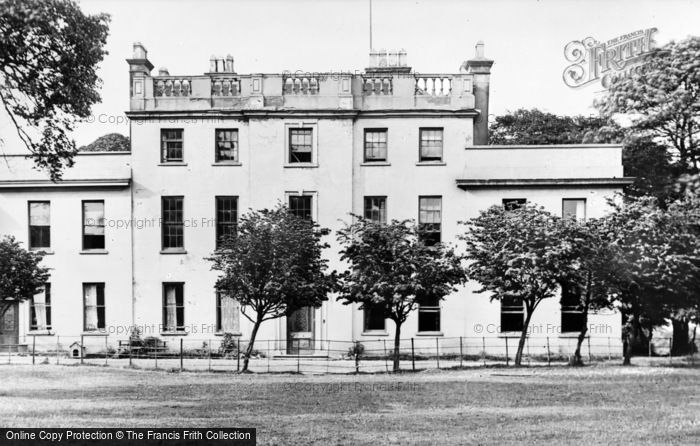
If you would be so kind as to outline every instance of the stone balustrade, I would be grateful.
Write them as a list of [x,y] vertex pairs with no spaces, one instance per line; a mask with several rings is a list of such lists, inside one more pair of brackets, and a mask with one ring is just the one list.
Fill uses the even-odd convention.
[[235,76],[230,76],[226,77],[213,77],[211,80],[211,96],[237,96],[241,94],[241,81],[239,77]]
[[319,94],[320,86],[319,78],[315,76],[288,76],[284,75],[282,79],[283,85],[283,94],[288,95],[308,94],[310,95]]
[[355,74],[320,73],[304,74],[273,73],[269,74],[244,74],[216,72],[190,76],[177,76],[163,75],[145,76],[142,86],[135,84],[132,89],[131,109],[135,111],[142,110],[179,110],[238,109],[276,107],[322,109],[346,108],[368,109],[417,109],[438,107],[448,109],[465,109],[474,107],[473,75],[469,73],[451,74],[431,74],[380,72],[367,72]]
[[437,74],[422,74],[420,75],[416,75],[415,80],[415,94],[418,95],[443,96],[450,96],[452,89],[453,75]]
[[192,89],[192,81],[190,77],[163,76],[153,77],[153,93],[155,97],[185,97],[190,96]]
[[393,94],[393,76],[362,76],[363,86],[363,93],[369,95],[389,95]]

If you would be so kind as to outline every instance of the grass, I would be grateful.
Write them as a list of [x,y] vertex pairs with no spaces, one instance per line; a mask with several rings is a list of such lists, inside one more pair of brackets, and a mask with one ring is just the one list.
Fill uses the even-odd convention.
[[394,444],[398,445],[555,443],[560,444],[619,443],[656,444],[700,444],[700,368],[594,366],[582,368],[504,368],[421,372],[416,374],[339,376],[243,375],[217,373],[173,373],[112,368],[41,365],[36,367],[13,365],[0,367],[4,382],[0,394],[0,417],[5,427],[257,427],[259,444],[330,445]]

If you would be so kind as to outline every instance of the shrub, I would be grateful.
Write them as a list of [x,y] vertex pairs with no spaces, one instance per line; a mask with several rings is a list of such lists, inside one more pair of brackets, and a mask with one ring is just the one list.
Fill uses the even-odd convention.
[[230,333],[224,333],[219,349],[219,354],[222,356],[227,356],[236,355],[238,352],[238,343],[239,341],[237,337]]
[[352,347],[349,348],[348,353],[348,357],[353,358],[356,356],[362,356],[364,353],[365,349],[364,345],[360,342],[359,341],[355,341]]

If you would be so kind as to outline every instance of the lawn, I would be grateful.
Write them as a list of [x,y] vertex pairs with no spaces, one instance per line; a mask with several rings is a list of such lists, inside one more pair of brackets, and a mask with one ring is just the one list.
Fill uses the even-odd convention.
[[313,376],[279,375],[242,375],[218,373],[174,373],[89,366],[42,366],[0,365],[4,385],[0,393],[0,417],[5,427],[257,427],[259,444],[330,445],[394,444],[398,445],[555,443],[560,444],[617,443],[668,444],[700,444],[700,369],[684,368],[594,366],[580,369],[554,368],[494,368],[470,370],[435,371],[397,375],[335,375]]

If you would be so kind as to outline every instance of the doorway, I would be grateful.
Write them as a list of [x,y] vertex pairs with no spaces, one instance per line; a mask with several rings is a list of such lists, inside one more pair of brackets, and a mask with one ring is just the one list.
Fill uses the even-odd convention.
[[315,307],[303,307],[295,311],[287,317],[287,354],[308,354],[313,352],[314,348],[314,334],[315,320],[314,315],[315,311]]

